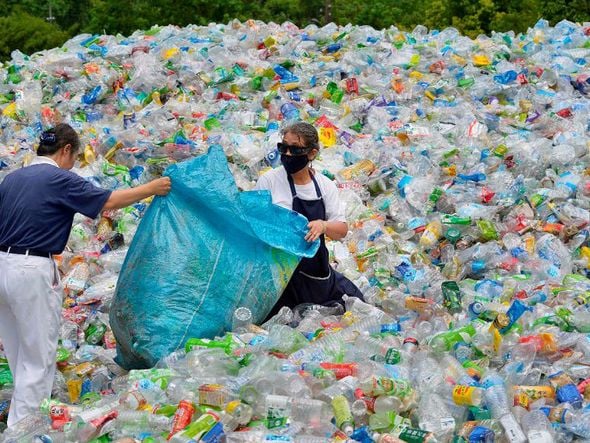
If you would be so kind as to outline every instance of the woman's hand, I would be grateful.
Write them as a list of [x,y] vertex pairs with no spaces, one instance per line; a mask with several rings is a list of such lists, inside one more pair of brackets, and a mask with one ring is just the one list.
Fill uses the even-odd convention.
[[169,177],[162,177],[151,181],[151,182],[147,183],[150,185],[152,194],[161,196],[165,196],[170,192],[171,188],[171,181]]
[[314,220],[309,222],[308,226],[309,230],[304,239],[309,242],[313,242],[319,238],[323,234],[326,232],[327,222],[323,220]]

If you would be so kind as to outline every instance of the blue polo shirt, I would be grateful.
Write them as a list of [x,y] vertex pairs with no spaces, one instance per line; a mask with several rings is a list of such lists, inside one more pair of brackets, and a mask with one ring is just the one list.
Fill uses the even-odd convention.
[[0,245],[30,249],[57,254],[62,252],[67,243],[75,214],[80,213],[91,218],[96,218],[112,192],[99,188],[72,172],[59,168],[52,159],[45,157],[37,157],[30,166],[19,169],[7,175],[0,184]]

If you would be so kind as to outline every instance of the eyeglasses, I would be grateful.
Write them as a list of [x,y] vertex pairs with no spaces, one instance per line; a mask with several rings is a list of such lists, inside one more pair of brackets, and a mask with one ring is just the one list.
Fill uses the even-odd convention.
[[303,147],[290,145],[280,142],[278,144],[277,142],[277,147],[278,151],[282,154],[286,154],[288,150],[292,156],[299,156],[307,154],[311,149],[312,148],[307,147]]

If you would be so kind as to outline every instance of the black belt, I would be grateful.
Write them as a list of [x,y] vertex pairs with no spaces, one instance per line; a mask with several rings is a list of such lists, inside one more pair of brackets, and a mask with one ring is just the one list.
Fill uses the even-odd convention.
[[52,256],[51,252],[47,252],[31,249],[22,248],[16,247],[11,247],[0,245],[0,251],[7,252],[12,253],[10,254],[28,255],[42,257],[51,258]]

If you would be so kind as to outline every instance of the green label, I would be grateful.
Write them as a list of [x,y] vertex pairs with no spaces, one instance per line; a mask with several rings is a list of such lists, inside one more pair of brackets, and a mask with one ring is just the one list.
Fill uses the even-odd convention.
[[401,431],[399,438],[405,442],[414,443],[423,443],[430,434],[430,432],[419,429],[413,428],[406,428]]
[[395,364],[399,363],[401,359],[401,355],[399,351],[398,350],[393,348],[389,348],[386,353],[385,358],[385,363],[388,364]]

